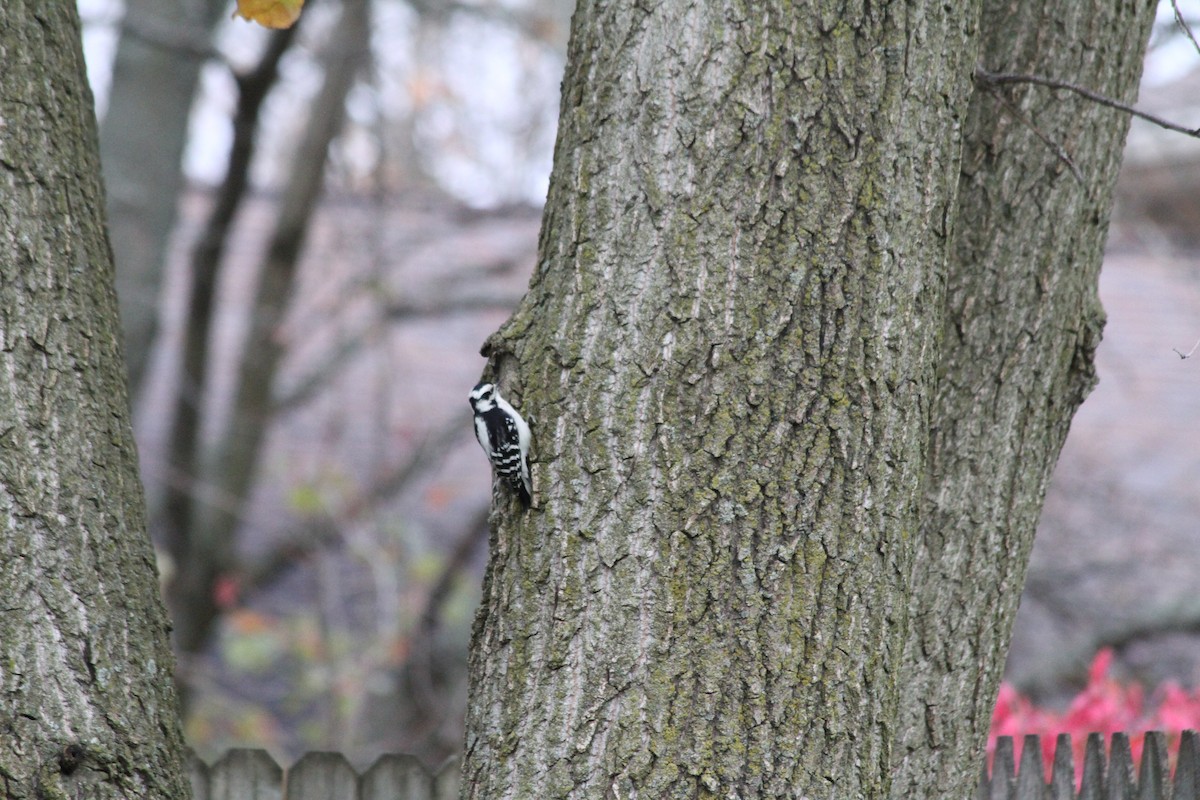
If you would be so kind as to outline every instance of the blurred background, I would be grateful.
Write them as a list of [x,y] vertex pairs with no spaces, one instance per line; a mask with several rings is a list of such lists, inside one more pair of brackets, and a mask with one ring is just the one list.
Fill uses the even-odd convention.
[[[532,270],[555,133],[558,93],[572,8],[570,0],[310,0],[297,28],[275,33],[231,17],[225,0],[79,0],[90,77],[95,92],[140,453],[165,594],[173,617],[188,740],[209,760],[232,746],[266,747],[285,764],[310,749],[339,750],[362,766],[383,752],[404,751],[435,764],[461,747],[467,647],[486,554],[490,470],[473,440],[466,395],[483,368],[478,348],[518,302]],[[1078,414],[1051,487],[1016,628],[1007,677],[1042,703],[1060,702],[1078,688],[1097,648],[1115,647],[1119,673],[1152,686],[1168,678],[1200,685],[1200,234],[1200,142],[1135,121],[1129,142],[1101,289],[1110,320],[1098,356],[1101,384]],[[1200,127],[1200,54],[1164,2],[1148,59],[1140,106],[1184,124]],[[1180,15],[1200,29],[1200,0],[1179,4]]]

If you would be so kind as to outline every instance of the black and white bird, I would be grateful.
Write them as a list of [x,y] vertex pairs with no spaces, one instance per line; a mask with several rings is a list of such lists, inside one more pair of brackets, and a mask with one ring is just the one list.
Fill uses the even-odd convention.
[[517,494],[522,504],[528,508],[531,504],[532,485],[528,463],[528,456],[531,440],[530,428],[520,414],[503,398],[495,384],[484,382],[474,387],[468,398],[473,410],[476,436],[498,476],[505,479]]

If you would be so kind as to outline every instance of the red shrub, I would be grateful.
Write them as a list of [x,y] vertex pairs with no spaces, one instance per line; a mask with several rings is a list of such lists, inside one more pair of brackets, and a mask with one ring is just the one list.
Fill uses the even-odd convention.
[[1087,684],[1062,713],[1039,707],[1007,683],[1001,685],[991,723],[988,744],[988,760],[990,765],[999,736],[1014,736],[1015,754],[1019,760],[1023,735],[1040,734],[1047,775],[1052,761],[1056,734],[1071,733],[1077,782],[1080,778],[1087,733],[1098,732],[1108,735],[1123,731],[1129,734],[1135,764],[1141,759],[1145,730],[1161,730],[1167,732],[1172,761],[1177,750],[1180,733],[1186,729],[1200,729],[1200,687],[1189,692],[1173,682],[1165,683],[1154,693],[1148,707],[1141,685],[1135,682],[1123,684],[1107,675],[1114,655],[1111,649],[1103,649],[1097,653],[1089,669]]

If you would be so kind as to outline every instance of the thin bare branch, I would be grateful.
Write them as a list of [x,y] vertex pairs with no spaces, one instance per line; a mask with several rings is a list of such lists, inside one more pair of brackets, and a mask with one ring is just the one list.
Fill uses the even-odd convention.
[[[208,479],[244,503],[249,496],[259,464],[271,409],[270,392],[282,355],[282,345],[275,333],[288,308],[295,285],[299,260],[309,219],[322,188],[328,151],[342,124],[345,113],[345,98],[364,59],[370,32],[370,7],[367,0],[352,0],[342,4],[342,14],[326,48],[324,81],[310,108],[310,120],[296,151],[293,170],[288,180],[260,270],[259,283],[253,299],[250,328],[243,341],[241,362],[238,366],[230,417],[207,461]],[[237,520],[222,508],[196,507],[196,527],[214,539],[232,539]]]
[[221,51],[212,45],[203,29],[197,28],[184,28],[174,24],[150,17],[139,17],[131,20],[127,15],[122,26],[123,32],[151,46],[173,51],[194,58],[204,60],[213,60],[229,66],[229,62]]
[[424,298],[412,297],[392,302],[385,307],[384,312],[389,320],[395,321],[418,317],[438,316],[467,311],[510,311],[520,302],[524,295],[523,291],[501,293],[485,291],[489,287],[483,287],[484,291],[458,293],[451,296],[439,296]]
[[384,503],[396,497],[418,478],[428,473],[439,461],[442,456],[452,450],[455,441],[465,436],[471,426],[460,419],[454,419],[429,434],[405,459],[331,514],[313,520],[304,532],[298,535],[279,534],[274,538],[281,543],[244,572],[242,583],[246,592],[261,590],[280,577],[297,561],[337,540],[341,529],[363,518]]
[[1165,129],[1185,134],[1193,138],[1200,138],[1200,128],[1189,128],[1135,108],[1130,105],[1076,84],[1048,77],[1028,74],[991,72],[978,65],[975,72],[975,77],[978,82],[992,87],[1016,84],[1030,84],[1070,91],[1104,106],[1118,110],[1149,122]]
[[1056,156],[1068,167],[1074,176],[1080,183],[1084,183],[1083,176],[1070,154],[1061,144],[1039,129],[1037,125],[1014,104],[1007,98],[1000,94],[996,93],[993,95],[997,101],[1005,107],[1007,111],[1024,124],[1044,143],[1051,149],[1055,151]]
[[330,383],[332,377],[349,364],[359,352],[382,335],[388,324],[418,317],[438,316],[468,311],[511,311],[521,300],[521,293],[490,293],[485,292],[439,297],[398,299],[385,304],[380,317],[364,323],[331,346],[318,365],[275,398],[274,407],[277,412],[292,408],[308,400],[320,389]]
[[1200,346],[1200,339],[1193,346],[1186,354],[1182,352],[1175,348],[1171,349],[1182,359],[1186,359],[1192,356]]
[[1192,43],[1197,52],[1200,53],[1200,45],[1189,24],[1184,17],[1179,7],[1177,0],[1171,0],[1173,10],[1176,23],[1184,32]]
[[[176,646],[185,651],[197,651],[207,643],[219,611],[211,591],[217,576],[228,572],[234,561],[236,534],[253,482],[267,426],[269,385],[280,356],[279,343],[271,337],[288,301],[306,223],[321,187],[328,146],[338,131],[344,115],[345,98],[369,41],[369,5],[367,0],[347,0],[328,47],[324,82],[311,108],[312,118],[295,156],[297,167],[291,174],[268,245],[255,298],[251,330],[244,341],[230,419],[207,459],[192,431],[190,455],[173,446],[178,466],[205,483],[215,487],[218,498],[234,500],[234,505],[208,505],[190,497],[177,497],[178,507],[166,509],[166,516],[176,521],[167,535],[176,537],[172,551],[182,550],[188,558],[175,558],[181,566],[174,608],[186,608],[189,614],[176,616]],[[237,145],[252,147],[253,137],[235,127],[235,144],[227,184],[221,191],[214,217],[197,246],[197,260],[211,247],[214,273],[201,275],[198,267],[192,280],[212,281],[239,198],[245,193],[248,177],[243,164],[234,169],[234,161],[247,155]],[[254,72],[236,76],[242,105],[256,91],[267,91],[259,82],[277,67],[265,58]],[[281,38],[295,27],[273,34],[268,43],[269,56],[287,49]],[[198,430],[198,417],[185,401],[178,408],[193,416],[182,424]],[[239,114],[234,121],[250,125],[257,117]],[[207,326],[212,315],[200,315]],[[206,355],[196,363],[208,363]]]

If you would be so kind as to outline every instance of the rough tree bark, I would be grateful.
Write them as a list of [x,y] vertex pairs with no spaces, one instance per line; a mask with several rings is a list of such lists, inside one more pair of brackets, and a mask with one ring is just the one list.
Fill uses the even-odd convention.
[[6,798],[187,798],[191,793],[183,772],[183,744],[174,692],[166,616],[159,600],[130,423],[111,256],[105,237],[95,122],[85,75],[74,0],[5,0],[0,6],[0,359],[0,794]]
[[536,421],[538,512],[503,520],[493,551],[473,650],[465,780],[468,797],[695,797],[881,797],[886,795],[929,407],[962,120],[971,83],[971,5],[927,10],[918,2],[795,11],[785,3],[705,3],[675,0],[644,9],[631,2],[583,3],[576,12],[541,258],[526,302],[490,347],[505,383],[521,390]]
[[228,4],[223,0],[127,0],[107,109],[101,129],[101,150],[108,201],[108,217],[115,260],[124,334],[124,350],[133,392],[139,388],[157,329],[159,297],[168,241],[176,219],[176,201],[182,186],[181,160],[186,142],[191,107],[201,68],[208,56],[213,29]]
[[[1073,411],[1091,381],[1090,357],[1098,336],[1095,273],[1125,122],[1074,103],[1048,122],[1083,167],[1083,186],[1043,143],[975,90],[976,57],[1008,53],[1021,65],[1060,66],[1124,94],[1136,77],[1149,7],[1085,8],[1052,19],[974,4],[858,3],[797,9],[787,2],[582,2],[576,12],[539,263],[524,304],[486,346],[491,370],[534,420],[536,510],[522,514],[512,502],[500,509],[472,651],[464,798],[888,797],[896,768],[911,797],[969,797],[1045,480]],[[1041,61],[1053,46],[1073,53]],[[1024,115],[1055,105],[1043,98]]]
[[[1096,288],[1128,118],[1069,93],[1030,87],[992,91],[981,85],[970,103],[948,279],[948,293],[930,432],[930,454],[913,582],[912,628],[901,681],[905,693],[898,733],[897,772],[892,797],[966,797],[975,781],[1047,484],[1075,411],[1094,384],[1093,356],[1104,322]],[[987,70],[1056,76],[1129,102],[1133,100],[1156,4],[1021,0],[983,5],[978,61]],[[1039,136],[1040,132],[1068,151],[1080,178]]]

